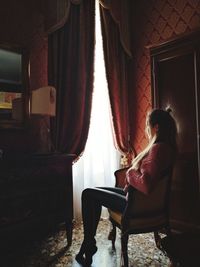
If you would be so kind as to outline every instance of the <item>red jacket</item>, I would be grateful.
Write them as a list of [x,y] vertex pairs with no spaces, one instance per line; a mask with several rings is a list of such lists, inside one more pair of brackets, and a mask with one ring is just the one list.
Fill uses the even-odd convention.
[[141,164],[140,165],[139,170],[136,170],[129,168],[126,174],[127,183],[129,184],[138,190],[146,194],[149,194],[153,189],[156,184],[159,180],[164,174],[172,165],[174,160],[174,152],[170,146],[164,143],[155,143],[150,150],[146,156],[141,160]]

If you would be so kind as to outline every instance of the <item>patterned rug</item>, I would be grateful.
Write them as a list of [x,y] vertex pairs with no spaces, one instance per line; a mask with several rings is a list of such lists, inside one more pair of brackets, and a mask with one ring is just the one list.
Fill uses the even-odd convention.
[[[72,246],[67,249],[67,244],[66,235],[64,229],[61,229],[57,232],[50,235],[42,240],[33,242],[25,247],[17,248],[8,255],[5,256],[3,262],[1,260],[0,267],[66,267],[71,266],[76,267],[81,266],[74,260],[75,256],[79,249],[83,238],[83,231],[81,222],[76,222],[74,225]],[[129,239],[128,248],[130,266],[139,267],[164,267],[169,266],[169,260],[165,255],[156,248],[153,236],[153,234],[147,234],[131,235]],[[116,267],[120,266],[121,255],[120,248],[120,232],[117,233],[116,250],[113,251],[111,243],[107,238],[110,228],[110,223],[106,220],[102,219],[99,224],[96,238],[97,242],[98,250],[93,259],[92,267]]]

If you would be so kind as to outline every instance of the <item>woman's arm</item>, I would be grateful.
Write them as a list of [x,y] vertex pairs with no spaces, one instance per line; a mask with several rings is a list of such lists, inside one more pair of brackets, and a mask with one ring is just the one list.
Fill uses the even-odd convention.
[[157,143],[153,145],[151,149],[147,155],[141,162],[141,164],[139,170],[135,170],[131,168],[129,168],[126,174],[126,178],[128,183],[135,188],[145,194],[149,194],[153,189],[154,187],[161,177],[164,170],[165,171],[172,163],[172,159],[173,157],[171,148],[167,145],[163,143]]

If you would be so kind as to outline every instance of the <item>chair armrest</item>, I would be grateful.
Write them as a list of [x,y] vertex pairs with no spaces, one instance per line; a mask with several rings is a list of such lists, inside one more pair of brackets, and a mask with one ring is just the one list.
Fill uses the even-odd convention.
[[127,171],[129,167],[125,167],[127,168],[123,168],[115,171],[114,173],[116,181],[115,182],[115,186],[118,187],[124,188],[126,183],[126,171]]

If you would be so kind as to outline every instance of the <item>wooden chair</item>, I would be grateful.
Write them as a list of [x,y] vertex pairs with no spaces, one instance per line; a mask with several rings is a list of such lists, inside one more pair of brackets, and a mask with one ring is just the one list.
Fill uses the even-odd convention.
[[[127,250],[128,238],[130,234],[146,233],[150,232],[154,232],[154,236],[156,244],[158,248],[165,252],[162,248],[161,244],[161,240],[160,231],[164,232],[168,236],[170,235],[169,214],[169,201],[171,181],[172,171],[171,169],[168,174],[160,180],[153,192],[148,195],[143,194],[132,187],[129,191],[128,196],[127,205],[123,213],[118,212],[108,209],[110,220],[112,224],[113,228],[110,233],[108,239],[110,239],[112,242],[113,249],[115,249],[116,227],[121,228],[121,243],[123,266],[128,267],[128,255]],[[127,169],[126,168],[115,171],[116,182],[116,186],[121,187],[125,186],[125,177]]]

